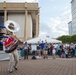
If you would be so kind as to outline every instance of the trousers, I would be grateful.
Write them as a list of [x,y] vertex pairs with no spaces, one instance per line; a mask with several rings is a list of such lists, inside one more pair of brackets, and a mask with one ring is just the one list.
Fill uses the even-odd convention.
[[9,64],[8,71],[12,71],[15,66],[17,69],[17,65],[19,61],[19,57],[18,52],[19,51],[15,50],[11,53],[9,53],[9,60],[10,58]]
[[55,54],[53,54],[53,59],[55,59]]
[[28,50],[24,50],[24,59],[28,59]]

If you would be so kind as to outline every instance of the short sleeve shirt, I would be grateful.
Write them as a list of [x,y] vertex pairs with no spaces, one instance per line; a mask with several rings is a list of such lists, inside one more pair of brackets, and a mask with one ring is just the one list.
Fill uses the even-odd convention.
[[5,46],[13,42],[14,40],[14,38],[7,38],[4,42],[4,46]]

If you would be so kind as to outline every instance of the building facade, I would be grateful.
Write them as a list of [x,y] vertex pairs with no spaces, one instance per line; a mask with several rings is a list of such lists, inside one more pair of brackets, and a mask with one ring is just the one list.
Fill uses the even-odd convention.
[[[69,27],[70,29],[69,30],[71,30],[71,31],[69,31],[70,33],[69,35],[73,35],[76,34],[76,0],[73,0],[71,2],[72,21],[68,23],[71,26]],[[73,27],[71,28],[71,27]],[[70,23],[70,24],[69,23]]]
[[38,3],[26,3],[28,2],[22,3],[8,3],[4,1],[3,3],[0,3],[0,25],[4,25],[4,21],[5,22],[8,20],[12,20],[18,23],[20,27],[20,31],[16,33],[15,34],[23,41],[36,37],[39,35],[39,10]]
[[71,20],[68,24],[69,28],[69,34],[71,37],[72,33],[72,22]]

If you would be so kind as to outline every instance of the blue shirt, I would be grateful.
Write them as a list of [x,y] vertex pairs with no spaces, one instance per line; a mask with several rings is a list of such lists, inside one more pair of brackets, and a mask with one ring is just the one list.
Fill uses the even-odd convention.
[[45,43],[42,43],[38,46],[41,46],[41,49],[44,49],[45,47]]

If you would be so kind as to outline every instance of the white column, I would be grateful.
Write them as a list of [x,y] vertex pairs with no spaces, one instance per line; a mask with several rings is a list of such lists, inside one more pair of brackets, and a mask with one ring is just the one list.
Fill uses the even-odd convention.
[[39,33],[39,15],[37,13],[36,18],[36,36],[34,37],[38,37]]
[[4,14],[4,23],[7,19],[7,11],[5,7]]
[[28,39],[31,39],[32,37],[32,18],[30,13],[28,16]]
[[28,40],[28,17],[27,10],[25,10],[25,23],[24,34],[24,39],[27,40]]

